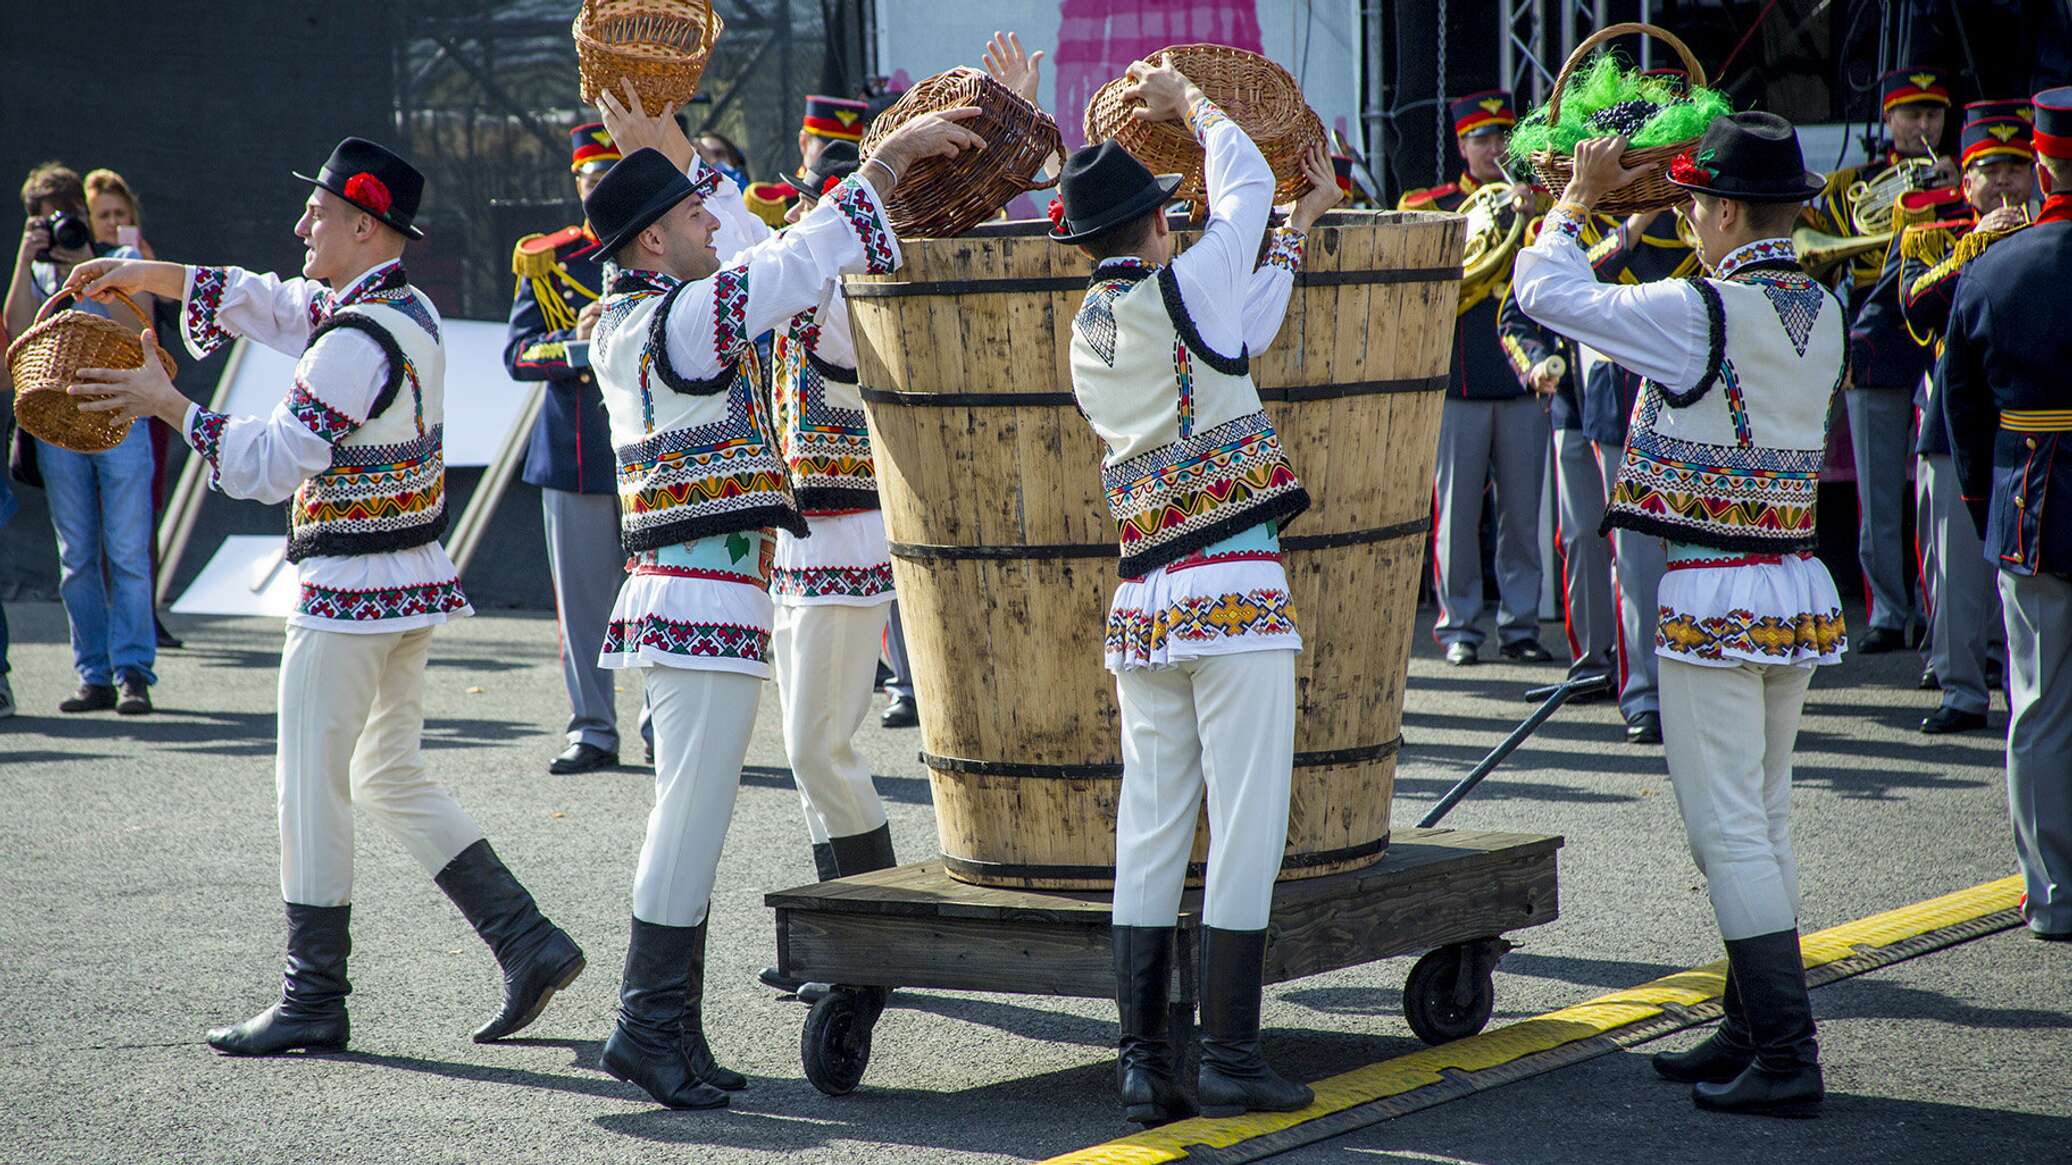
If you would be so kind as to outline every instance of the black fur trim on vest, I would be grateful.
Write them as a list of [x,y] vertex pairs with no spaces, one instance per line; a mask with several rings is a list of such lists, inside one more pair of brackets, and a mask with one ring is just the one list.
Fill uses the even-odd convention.
[[794,488],[794,494],[800,511],[809,517],[828,516],[857,511],[876,511],[882,507],[875,486],[807,486]]
[[337,329],[356,331],[369,337],[380,347],[387,363],[386,378],[365,420],[370,421],[382,415],[393,402],[403,382],[407,361],[399,345],[390,332],[362,314],[340,312],[319,325],[311,334],[309,347],[314,347],[319,339]]
[[665,294],[650,320],[647,341],[654,355],[653,368],[663,384],[679,394],[709,396],[725,390],[731,385],[737,374],[735,366],[726,365],[713,377],[702,379],[688,379],[679,374],[668,357],[667,322],[670,312],[678,297],[696,284],[683,281]]
[[809,364],[818,371],[825,380],[831,380],[847,385],[855,385],[858,381],[857,368],[838,365],[821,357],[815,352],[809,350],[805,355]]
[[1712,528],[1683,525],[1653,514],[1623,509],[1608,509],[1599,526],[1599,535],[1609,535],[1614,528],[1621,528],[1679,543],[1732,553],[1757,554],[1791,554],[1818,550],[1818,539],[1816,534],[1796,534],[1784,535],[1756,533],[1728,534]]
[[1241,345],[1239,352],[1234,358],[1216,352],[1205,343],[1184,304],[1177,278],[1170,265],[1159,269],[1157,276],[1160,292],[1170,319],[1182,340],[1193,354],[1199,357],[1212,368],[1227,375],[1238,376],[1249,374],[1248,351]]
[[357,533],[316,530],[296,530],[290,515],[287,561],[294,564],[312,556],[353,556],[398,551],[436,542],[443,536],[447,526],[447,513],[442,499],[439,512],[419,525],[377,533]]
[[774,527],[788,531],[796,537],[810,537],[810,530],[805,520],[792,505],[776,503],[731,512],[692,516],[635,531],[622,528],[622,545],[628,553],[638,553],[696,541],[715,536]]
[[1695,386],[1681,392],[1657,385],[1666,403],[1675,408],[1687,407],[1702,398],[1719,377],[1724,362],[1725,336],[1725,310],[1718,291],[1705,277],[1695,276],[1686,280],[1697,292],[1707,314],[1708,334],[1708,353],[1705,371]]

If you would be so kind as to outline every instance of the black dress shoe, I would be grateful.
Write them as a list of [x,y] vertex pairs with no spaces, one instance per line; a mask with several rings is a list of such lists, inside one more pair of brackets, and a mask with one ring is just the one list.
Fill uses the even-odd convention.
[[562,775],[581,773],[616,766],[619,759],[616,751],[608,751],[583,742],[579,742],[569,746],[566,750],[553,759],[548,767],[549,774]]
[[117,703],[116,691],[113,685],[82,683],[73,695],[60,702],[59,711],[63,713],[80,713],[115,709]]
[[1903,649],[1906,645],[1905,635],[1901,630],[1891,628],[1872,627],[1853,646],[1862,654],[1880,654]]
[[646,765],[651,766],[655,763],[654,747],[652,741],[643,741],[643,760]]
[[918,710],[915,700],[910,697],[902,697],[891,701],[881,715],[881,725],[887,728],[910,728],[918,725]]
[[139,676],[124,676],[119,683],[119,698],[116,704],[116,712],[121,715],[139,715],[151,713],[153,707],[149,692],[149,685]]
[[1445,650],[1445,659],[1448,664],[1454,666],[1473,666],[1479,663],[1479,654],[1475,645],[1466,641],[1457,641],[1448,645]]
[[1940,690],[1940,681],[1932,667],[1924,669],[1917,684],[1917,690],[1934,691]]
[[1501,648],[1501,654],[1504,659],[1516,662],[1533,663],[1543,663],[1552,661],[1552,656],[1535,638],[1527,638],[1504,644]]
[[1659,711],[1642,711],[1634,714],[1628,719],[1625,736],[1628,744],[1661,744],[1663,739]]
[[161,618],[154,612],[155,641],[157,648],[164,650],[178,650],[184,648],[184,642],[167,629]]
[[1982,713],[1968,712],[1943,705],[1922,719],[1919,730],[1924,734],[1937,735],[1979,730],[1987,727],[1987,716]]

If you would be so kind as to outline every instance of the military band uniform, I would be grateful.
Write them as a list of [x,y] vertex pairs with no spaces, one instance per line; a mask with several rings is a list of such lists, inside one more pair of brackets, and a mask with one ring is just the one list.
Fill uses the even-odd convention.
[[[280,886],[290,929],[282,1001],[259,1018],[209,1033],[210,1045],[229,1054],[268,1054],[294,1047],[344,1047],[355,806],[365,809],[437,882],[491,946],[506,975],[504,1011],[475,1033],[480,1042],[528,1025],[548,998],[583,970],[582,951],[541,913],[452,795],[429,779],[421,752],[425,672],[433,628],[472,611],[439,538],[445,527],[442,320],[396,259],[329,288],[306,278],[283,280],[230,267],[188,267],[180,316],[185,346],[197,360],[239,336],[298,358],[292,385],[267,417],[234,417],[191,405],[182,431],[209,471],[209,486],[232,496],[289,506],[288,560],[296,569],[300,592],[281,658],[276,779],[280,838]],[[422,179],[409,165],[375,144],[347,138],[313,182],[411,238]]]
[[[1858,553],[1869,605],[1866,639],[1873,645],[1901,640],[1918,612],[1908,596],[1905,509],[1913,446],[1914,392],[1930,361],[1907,332],[1896,276],[1885,278],[1897,237],[1887,248],[1861,255],[1844,267],[1844,291],[1852,319],[1849,334],[1849,390],[1844,396],[1854,461],[1859,518]],[[1853,184],[1871,179],[1901,159],[1889,151],[1882,159],[1829,174],[1809,213],[1820,230],[1839,236],[1856,236]],[[1911,68],[1888,74],[1880,84],[1884,110],[1908,104],[1950,105],[1948,80],[1939,69]]]
[[[2017,855],[2025,883],[2027,925],[2041,937],[2072,939],[2072,505],[2072,392],[2064,370],[2072,365],[2072,311],[2064,294],[2064,273],[2072,268],[2072,191],[2052,191],[2034,224],[1994,243],[1967,264],[1955,292],[1940,370],[1943,409],[1963,498],[1982,537],[1985,560],[1996,569],[2007,629],[2010,714],[2007,757],[2008,789]],[[2072,159],[2072,87],[2036,95],[2035,151],[2063,165]]]

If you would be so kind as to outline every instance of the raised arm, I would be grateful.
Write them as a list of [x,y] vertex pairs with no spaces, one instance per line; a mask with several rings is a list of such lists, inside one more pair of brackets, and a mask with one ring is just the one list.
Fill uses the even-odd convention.
[[181,302],[181,336],[190,355],[200,360],[236,336],[242,336],[299,358],[307,344],[311,326],[311,309],[323,293],[322,285],[302,277],[283,281],[271,274],[256,274],[237,267],[184,266],[173,263],[135,259],[99,259],[76,267],[66,286],[97,300],[111,300],[115,290],[146,293]]

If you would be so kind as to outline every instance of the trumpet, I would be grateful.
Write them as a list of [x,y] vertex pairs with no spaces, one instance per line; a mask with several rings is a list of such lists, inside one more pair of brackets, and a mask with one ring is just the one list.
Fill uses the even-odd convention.
[[1858,236],[1837,236],[1820,231],[1809,226],[1800,226],[1793,231],[1792,240],[1802,267],[1816,279],[1823,279],[1837,267],[1865,254],[1886,249],[1897,232],[1891,228],[1878,233]]

